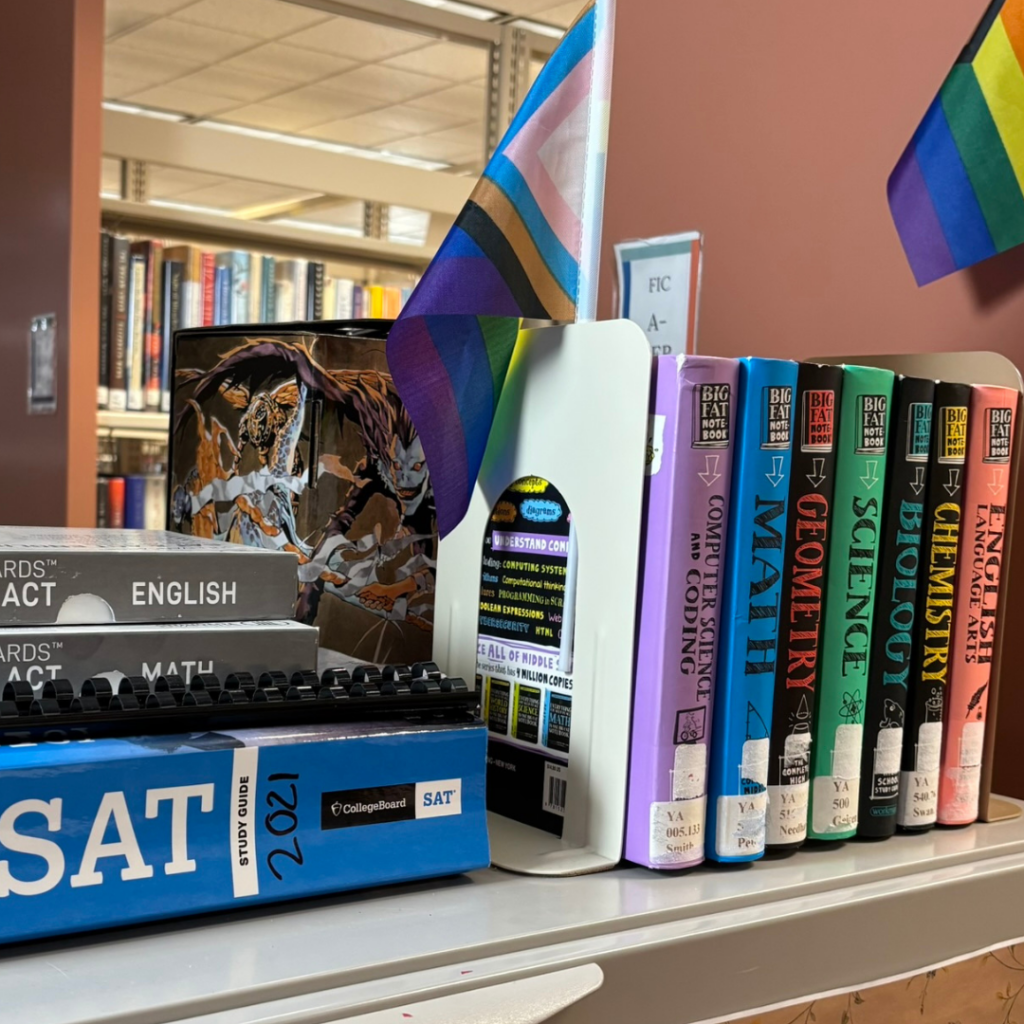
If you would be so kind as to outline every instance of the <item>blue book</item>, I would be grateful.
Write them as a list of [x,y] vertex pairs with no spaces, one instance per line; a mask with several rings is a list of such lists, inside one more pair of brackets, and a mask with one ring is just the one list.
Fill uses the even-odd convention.
[[132,529],[144,529],[146,525],[146,476],[127,476],[125,480],[124,528]]
[[246,251],[236,250],[231,253],[232,260],[231,275],[231,304],[228,322],[232,324],[244,324],[252,322],[250,311],[250,278],[251,254]]
[[778,617],[782,593],[794,402],[798,368],[796,362],[749,357],[740,360],[737,420],[721,623],[719,663],[716,680],[708,790],[705,856],[720,862],[750,861],[763,855],[765,846],[769,744],[780,623]]
[[0,943],[40,937],[459,873],[489,864],[485,803],[486,731],[482,724],[347,723],[311,727],[0,746]]
[[[223,259],[226,254],[222,254],[217,257],[218,262],[215,267],[214,280],[214,301],[213,322],[215,326],[231,325],[232,305],[232,269],[230,263],[224,264]],[[226,256],[230,259],[230,253]]]
[[261,307],[262,311],[261,322],[266,323],[274,323],[276,319],[275,274],[275,260],[273,256],[262,256],[262,274],[261,279],[262,293],[261,297],[262,301]]

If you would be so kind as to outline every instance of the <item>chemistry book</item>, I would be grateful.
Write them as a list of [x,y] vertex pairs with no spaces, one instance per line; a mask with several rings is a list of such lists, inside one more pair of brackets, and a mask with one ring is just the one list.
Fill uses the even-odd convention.
[[107,408],[109,399],[110,357],[111,300],[113,235],[103,230],[100,236],[100,282],[98,368],[98,381],[97,402],[99,409]]
[[978,817],[986,713],[1001,595],[1001,573],[1005,547],[1011,458],[1018,391],[994,386],[975,386],[971,393],[961,549],[959,559],[956,605],[945,714],[937,819],[941,825],[965,825]]
[[898,375],[894,383],[885,507],[883,513],[872,644],[865,712],[857,835],[873,838],[884,838],[895,833],[907,692],[919,595],[920,555],[935,381]]
[[909,831],[923,831],[936,823],[943,723],[955,599],[971,387],[966,384],[939,382],[935,390],[931,447],[921,543],[921,563],[911,669],[909,674],[896,826]]
[[162,676],[179,675],[187,685],[195,674],[213,674],[224,680],[230,673],[249,672],[255,677],[271,669],[289,674],[315,669],[317,662],[317,630],[288,619],[278,621],[198,623],[166,623],[155,625],[58,626],[0,627],[0,688],[8,682],[27,681],[37,696],[47,681],[68,679],[78,693],[84,680],[103,676],[115,684],[124,676],[140,677],[152,682]]
[[[66,528],[0,527],[0,625],[190,622],[282,619],[292,617],[296,591],[296,557],[290,553],[261,550],[158,531]],[[112,522],[114,518],[113,479],[108,486]]]
[[780,631],[768,765],[767,849],[786,850],[798,847],[806,839],[810,770],[810,752],[819,670],[818,664],[825,609],[825,594],[835,478],[836,442],[843,372],[841,367],[804,363],[799,367],[795,407],[795,426],[786,539],[786,554],[779,615]]
[[721,861],[744,861],[762,857],[765,848],[769,741],[778,650],[792,439],[793,405],[799,367],[794,362],[759,358],[740,359],[736,430],[714,708],[708,789],[705,856]]
[[484,798],[485,729],[474,723],[416,725],[395,721],[221,731],[182,735],[0,746],[0,862],[3,866],[0,942],[15,942],[74,930],[81,931],[453,874],[486,867],[489,857]]
[[834,509],[826,591],[827,614],[821,648],[818,705],[811,751],[811,787],[807,838],[835,840],[856,834],[864,718],[879,549],[881,517],[884,504],[889,425],[894,376],[891,371],[858,366],[844,366],[835,476]]
[[130,244],[128,239],[115,236],[111,248],[110,344],[108,408],[113,411],[125,411],[127,407],[127,378],[126,365],[128,342],[128,314],[130,287]]
[[679,868],[703,861],[707,769],[721,605],[723,560],[727,526],[738,366],[735,360],[701,356],[664,356],[654,359],[654,384],[647,456],[639,613],[626,832],[626,858],[648,867]]

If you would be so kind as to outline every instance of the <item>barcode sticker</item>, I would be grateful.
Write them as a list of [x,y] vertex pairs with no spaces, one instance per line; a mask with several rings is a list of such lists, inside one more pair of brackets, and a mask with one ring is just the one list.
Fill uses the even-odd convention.
[[545,762],[544,769],[544,783],[542,809],[546,812],[564,817],[568,770],[567,766],[551,762]]

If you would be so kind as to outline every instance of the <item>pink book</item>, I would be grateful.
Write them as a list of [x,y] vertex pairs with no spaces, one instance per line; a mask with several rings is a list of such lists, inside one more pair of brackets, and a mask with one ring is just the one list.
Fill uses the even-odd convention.
[[202,274],[201,278],[202,300],[202,326],[213,326],[214,300],[215,254],[211,252],[203,252],[201,258]]
[[938,823],[948,825],[965,825],[977,820],[986,712],[995,638],[1009,494],[1010,464],[1018,391],[998,386],[975,386],[971,394],[968,441],[954,628],[951,648],[938,801]]

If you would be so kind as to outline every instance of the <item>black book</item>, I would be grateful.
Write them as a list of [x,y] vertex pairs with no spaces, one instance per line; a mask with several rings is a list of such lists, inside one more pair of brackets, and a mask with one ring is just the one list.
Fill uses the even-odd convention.
[[325,268],[325,263],[311,261],[308,265],[307,290],[307,320],[319,320],[323,318],[323,299]]
[[97,481],[96,528],[109,528],[109,487],[107,478],[100,477]]
[[97,401],[100,408],[108,407],[110,370],[109,366],[111,317],[110,301],[111,297],[111,274],[113,237],[105,230],[101,235],[100,258],[100,295],[99,328],[98,383]]
[[127,408],[127,388],[126,363],[128,335],[129,276],[130,244],[127,238],[113,237],[111,247],[110,335],[108,383],[109,389],[108,407],[112,410],[123,411]]
[[921,831],[931,828],[936,821],[944,706],[952,631],[956,575],[962,512],[964,466],[966,458],[968,408],[971,390],[970,385],[940,382],[936,385],[921,550],[921,563],[913,656],[909,681],[896,826],[906,830]]
[[161,322],[162,336],[160,375],[161,383],[161,408],[165,413],[170,411],[172,347],[175,332],[183,327],[183,310],[181,294],[185,268],[183,261],[165,260],[162,266],[163,276],[162,301],[163,305]]
[[914,649],[914,626],[918,612],[919,582],[935,385],[935,381],[899,375],[896,380],[893,398],[886,497],[881,535],[877,590],[864,724],[858,835],[882,839],[895,833],[908,688]]
[[824,614],[830,525],[833,500],[836,452],[835,444],[843,376],[842,367],[804,363],[799,368],[795,408],[796,428],[793,452],[782,593],[779,612],[780,630],[769,753],[766,849],[780,851],[798,848],[806,839],[810,768],[810,753],[818,669],[818,655]]

